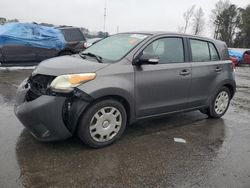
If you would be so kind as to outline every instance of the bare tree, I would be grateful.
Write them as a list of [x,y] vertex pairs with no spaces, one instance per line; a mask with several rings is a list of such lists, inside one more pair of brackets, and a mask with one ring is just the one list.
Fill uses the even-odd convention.
[[214,28],[214,35],[213,33],[214,38],[218,38],[218,30],[220,29],[219,26],[216,21],[218,17],[218,16],[222,14],[224,10],[229,8],[230,4],[229,0],[219,0],[216,4],[214,9],[211,11],[210,20],[211,21]]
[[177,32],[182,33],[184,32],[184,27],[182,26],[178,26],[177,28]]
[[2,25],[6,23],[7,19],[2,17],[0,17],[0,25]]
[[194,13],[195,7],[195,5],[193,5],[193,6],[185,11],[183,15],[185,21],[185,25],[183,31],[185,34],[190,23],[190,21]]
[[193,18],[193,23],[192,21],[193,27],[193,34],[196,35],[200,35],[204,29],[205,21],[203,9],[201,7],[194,13]]

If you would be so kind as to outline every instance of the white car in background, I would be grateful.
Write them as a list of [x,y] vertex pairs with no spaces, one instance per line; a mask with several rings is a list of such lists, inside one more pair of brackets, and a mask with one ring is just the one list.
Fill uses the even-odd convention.
[[86,39],[88,40],[84,43],[84,47],[87,48],[98,42],[104,38],[92,38],[90,39]]

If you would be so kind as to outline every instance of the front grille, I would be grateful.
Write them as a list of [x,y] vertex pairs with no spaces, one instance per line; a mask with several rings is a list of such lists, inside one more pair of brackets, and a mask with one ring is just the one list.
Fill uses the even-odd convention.
[[26,95],[26,101],[31,101],[36,99],[42,95],[48,95],[49,89],[50,84],[55,77],[55,76],[42,75],[38,74],[40,75],[31,76],[28,80],[28,83],[30,88]]

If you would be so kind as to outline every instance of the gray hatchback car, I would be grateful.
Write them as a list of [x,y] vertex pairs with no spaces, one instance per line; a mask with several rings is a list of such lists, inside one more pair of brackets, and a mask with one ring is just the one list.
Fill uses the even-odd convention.
[[52,141],[65,139],[77,133],[82,141],[91,147],[97,148],[111,144],[121,136],[127,125],[141,119],[156,117],[168,114],[194,110],[198,110],[213,118],[219,118],[224,115],[228,108],[230,101],[234,95],[236,86],[232,64],[229,58],[226,44],[220,41],[194,36],[173,33],[157,32],[134,32],[117,34],[104,39],[77,55],[57,57],[42,62],[34,71],[30,77],[24,80],[18,88],[15,107],[15,114],[27,129],[38,139],[42,141]]

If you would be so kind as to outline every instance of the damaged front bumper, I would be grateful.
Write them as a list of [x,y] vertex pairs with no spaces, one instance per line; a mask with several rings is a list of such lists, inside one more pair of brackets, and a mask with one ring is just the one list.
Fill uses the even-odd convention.
[[47,87],[48,83],[43,84],[37,83],[33,83],[28,79],[24,80],[17,90],[16,101],[14,110],[17,117],[22,123],[32,134],[36,138],[41,141],[53,141],[65,139],[71,137],[75,130],[77,126],[78,120],[83,111],[92,100],[90,96],[81,91],[76,89],[70,94],[66,95],[58,93],[53,93],[48,91],[45,87]]

